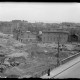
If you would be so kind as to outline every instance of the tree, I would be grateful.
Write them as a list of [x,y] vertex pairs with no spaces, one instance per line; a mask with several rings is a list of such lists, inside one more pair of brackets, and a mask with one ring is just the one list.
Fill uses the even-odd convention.
[[14,39],[15,37],[17,41],[19,38],[20,32],[21,31],[15,28],[13,30]]
[[20,28],[14,28],[13,31],[14,38],[16,38],[16,40],[20,40],[21,37],[24,33],[23,29],[19,27]]
[[37,35],[37,39],[38,41],[42,41],[41,35]]

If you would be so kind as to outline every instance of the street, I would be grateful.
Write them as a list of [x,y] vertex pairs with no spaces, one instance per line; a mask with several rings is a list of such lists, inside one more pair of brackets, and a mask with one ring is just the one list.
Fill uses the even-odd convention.
[[40,78],[80,78],[80,69],[79,71],[80,63],[80,56],[72,60],[67,63],[66,63],[63,65],[61,65],[50,72],[50,76],[47,76],[47,74],[44,75]]
[[55,78],[80,78],[80,62],[78,62],[66,70],[54,77]]

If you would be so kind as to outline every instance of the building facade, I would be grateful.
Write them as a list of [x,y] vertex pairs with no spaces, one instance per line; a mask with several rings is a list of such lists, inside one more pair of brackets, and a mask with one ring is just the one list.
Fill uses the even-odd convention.
[[32,42],[36,42],[36,35],[30,32],[31,31],[27,31],[21,36],[20,37],[20,41],[24,43]]
[[59,41],[61,43],[66,43],[68,40],[68,32],[62,31],[44,31],[43,33],[42,31],[42,36],[41,36],[43,44],[44,43],[53,43],[53,42],[57,43]]

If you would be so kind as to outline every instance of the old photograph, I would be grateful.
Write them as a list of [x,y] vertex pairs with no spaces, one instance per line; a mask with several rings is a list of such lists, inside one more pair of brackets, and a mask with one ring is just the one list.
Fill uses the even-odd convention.
[[0,2],[0,78],[32,78],[51,79],[78,78],[80,78],[80,34],[80,3],[48,3],[42,2],[44,3],[36,2],[38,3],[23,2],[19,3],[13,2]]

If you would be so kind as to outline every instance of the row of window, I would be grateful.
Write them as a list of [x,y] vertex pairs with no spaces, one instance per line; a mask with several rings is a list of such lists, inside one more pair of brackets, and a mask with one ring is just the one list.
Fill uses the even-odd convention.
[[[56,36],[54,37],[49,36],[47,37],[44,36],[42,40],[43,41],[58,41],[58,39]],[[61,40],[65,40],[65,42],[67,38],[64,36],[61,38]],[[59,39],[60,41],[60,37]]]

